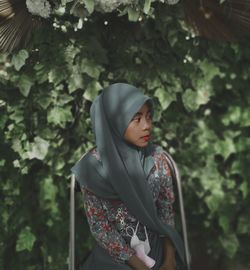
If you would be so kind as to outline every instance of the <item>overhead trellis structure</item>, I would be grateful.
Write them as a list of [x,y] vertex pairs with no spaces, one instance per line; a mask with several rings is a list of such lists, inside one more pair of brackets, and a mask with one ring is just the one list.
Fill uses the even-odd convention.
[[184,5],[185,13],[187,21],[194,29],[199,35],[213,40],[230,41],[236,41],[250,33],[250,1],[248,0],[185,0]]
[[31,13],[29,13],[27,9],[24,1],[13,0],[7,1],[1,0],[0,3],[0,47],[1,51],[12,51],[18,47],[25,46],[30,38],[32,32],[35,26],[38,25],[38,21],[33,18]]
[[55,1],[51,2],[44,0],[0,0],[0,52],[11,52],[15,50],[26,46],[28,42],[29,42],[33,32],[40,26],[41,26],[44,21],[49,18],[53,7],[55,6]]
[[117,11],[119,16],[128,13],[130,20],[136,21],[140,21],[141,15],[149,15],[154,12],[150,8],[159,2],[159,4],[174,5],[178,6],[183,14],[187,24],[195,34],[212,40],[229,41],[236,41],[250,33],[250,0],[185,0],[181,1],[177,0],[147,0],[142,4],[135,0],[68,0],[61,2],[57,0],[0,0],[0,52],[10,52],[25,47],[28,43],[34,31],[47,20],[53,25],[53,13],[57,7],[66,7],[66,12],[70,16],[77,16],[81,18],[90,16],[94,11],[108,13]]

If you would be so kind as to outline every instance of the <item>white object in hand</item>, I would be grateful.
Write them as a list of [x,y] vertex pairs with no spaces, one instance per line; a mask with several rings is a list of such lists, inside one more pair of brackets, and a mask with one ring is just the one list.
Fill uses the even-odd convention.
[[155,260],[145,254],[144,245],[141,243],[134,247],[134,248],[136,252],[136,256],[143,261],[145,265],[149,268],[152,268],[155,264],[156,263]]
[[138,236],[136,234],[138,229],[139,221],[138,222],[136,228],[136,230],[134,230],[131,226],[127,227],[126,232],[129,228],[132,230],[133,234],[132,236],[127,232],[128,235],[131,236],[130,245],[136,252],[137,257],[141,259],[147,267],[152,268],[155,264],[155,260],[148,256],[147,256],[151,250],[148,237],[147,231],[145,225],[144,227],[146,238],[146,240],[145,241],[139,240]]

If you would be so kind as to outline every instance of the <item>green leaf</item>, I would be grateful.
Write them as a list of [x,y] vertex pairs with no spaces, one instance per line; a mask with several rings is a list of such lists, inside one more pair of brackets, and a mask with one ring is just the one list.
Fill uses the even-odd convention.
[[31,251],[36,240],[36,239],[35,235],[31,232],[31,228],[28,226],[26,226],[20,233],[17,240],[16,247],[16,251],[18,252],[26,250]]
[[43,160],[47,154],[48,153],[49,143],[49,142],[43,139],[38,136],[35,138],[33,143],[30,143],[29,147],[29,151],[27,153],[29,159],[33,159],[35,158],[41,160]]
[[69,75],[67,68],[63,67],[64,68],[60,67],[56,67],[51,70],[50,71],[48,75],[48,78],[49,82],[54,83],[55,86],[68,79]]
[[66,122],[71,121],[72,121],[72,118],[71,107],[67,106],[63,107],[55,107],[53,108],[48,112],[47,119],[49,123],[54,123],[52,124],[58,125],[62,127],[65,127]]
[[62,5],[65,6],[66,4],[71,2],[75,0],[61,0]]
[[129,21],[133,21],[134,22],[138,21],[140,14],[139,10],[135,10],[134,8],[129,7],[128,10],[128,15]]
[[211,81],[214,77],[219,75],[221,74],[220,70],[214,63],[207,61],[209,60],[204,60],[199,63],[199,66],[203,72],[205,80],[206,81]]
[[24,119],[24,111],[22,106],[20,107],[15,107],[14,109],[9,116],[9,119],[13,120],[16,124],[17,124],[23,121]]
[[93,13],[94,9],[94,4],[95,6],[94,1],[95,0],[86,0],[84,1],[87,11],[88,9],[89,14]]
[[13,55],[12,59],[12,63],[17,71],[19,71],[25,64],[26,60],[29,56],[28,51],[24,50],[20,50],[17,54]]
[[[77,72],[73,72],[69,79],[68,85],[69,93],[72,93],[78,89],[83,89],[83,80],[82,75]],[[96,75],[99,77],[99,74]]]
[[171,103],[176,100],[176,96],[175,93],[171,93],[167,92],[167,90],[163,88],[158,88],[155,92],[155,96],[158,98],[162,108],[162,110],[166,110]]
[[232,139],[227,137],[225,140],[221,140],[217,141],[215,147],[216,153],[217,153],[223,156],[225,160],[231,155],[229,154],[235,153],[236,151],[235,145]]
[[242,193],[243,199],[246,199],[248,194],[248,184],[245,180],[240,186],[239,189]]
[[36,102],[45,110],[47,109],[49,105],[53,102],[53,100],[51,96],[48,96],[44,94],[43,95],[39,95],[36,99]]
[[192,111],[198,110],[199,106],[196,101],[197,93],[194,91],[190,89],[187,89],[182,96],[183,102],[187,110]]
[[0,129],[3,130],[8,120],[8,116],[6,115],[1,115],[0,120]]
[[5,164],[6,160],[2,159],[0,161],[0,167],[3,167]]
[[50,176],[43,181],[40,182],[40,204],[42,208],[42,209],[49,210],[50,210],[51,214],[51,215],[54,219],[56,216],[54,215],[58,215],[59,211],[58,206],[58,202],[57,204],[56,197],[58,192],[58,188],[53,182],[53,180]]
[[245,216],[241,216],[238,221],[237,228],[237,232],[240,234],[248,234],[250,230],[249,215],[247,216],[246,214]]
[[41,84],[48,80],[48,72],[47,67],[40,63],[37,63],[34,67],[35,72],[36,70],[36,75],[37,81],[40,85]]
[[145,1],[144,5],[143,10],[145,14],[149,14],[148,13],[150,9],[152,0],[145,0]]
[[234,234],[228,234],[224,236],[220,236],[219,239],[226,252],[226,253],[229,258],[233,258],[235,255],[239,247],[239,242],[237,236]]
[[56,104],[61,107],[62,107],[66,104],[73,100],[73,97],[65,94],[61,94],[60,96],[59,94]]
[[33,82],[30,77],[24,74],[22,74],[19,80],[19,89],[22,95],[26,97],[29,95],[31,87],[32,87],[33,83]]
[[250,126],[250,113],[248,108],[242,108],[238,106],[230,106],[227,113],[225,114],[223,118],[223,122],[225,125],[229,125],[231,123],[238,124],[243,127],[245,127]]
[[209,102],[211,94],[210,92],[210,88],[208,87],[209,88],[203,87],[205,88],[199,87],[198,91],[197,92],[196,102],[198,106],[205,104],[207,104]]
[[222,185],[224,178],[221,177],[217,169],[216,164],[214,161],[213,156],[206,156],[206,166],[202,168],[198,176],[201,180],[201,183],[203,187],[203,189],[208,195],[205,196],[204,200],[208,207],[211,213],[217,213],[225,199],[225,194]]
[[99,82],[95,81],[94,81],[90,83],[89,84],[83,95],[85,99],[92,101],[93,101],[98,94],[98,91],[102,89],[102,87]]
[[228,233],[230,228],[230,221],[228,216],[222,215],[219,217],[219,224],[222,228],[224,232],[224,233]]
[[194,91],[191,89],[187,89],[182,96],[183,102],[187,110],[192,111],[196,111],[201,106],[199,105],[207,104],[210,99],[211,93],[209,89],[209,88],[198,87],[198,90]]
[[83,59],[82,59],[80,67],[81,72],[88,74],[91,77],[95,79],[98,79],[100,75],[100,74],[103,70],[103,68],[92,61],[89,60],[85,58]]
[[249,127],[250,125],[250,112],[249,108],[244,108],[242,111],[241,119],[240,124],[241,127]]
[[245,136],[241,136],[241,138],[240,136],[236,144],[236,148],[237,152],[243,152],[247,150],[248,149],[250,149],[250,137]]

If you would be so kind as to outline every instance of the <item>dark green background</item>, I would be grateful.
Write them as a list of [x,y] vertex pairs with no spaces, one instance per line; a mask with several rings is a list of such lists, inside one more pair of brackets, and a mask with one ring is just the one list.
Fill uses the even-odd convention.
[[[89,11],[78,8],[78,16],[88,16],[88,21],[83,20],[83,28],[74,31],[80,17],[68,13],[73,1],[61,1],[68,2],[65,12],[55,12],[40,30],[36,31],[34,37],[27,48],[13,53],[0,55],[0,166],[1,173],[0,190],[0,269],[52,270],[67,269],[69,232],[69,196],[70,168],[93,144],[89,113],[91,102],[102,88],[114,82],[127,82],[143,89],[147,95],[154,97],[157,107],[153,138],[155,144],[160,144],[171,153],[178,165],[182,176],[190,244],[194,263],[193,269],[239,269],[237,265],[244,265],[249,270],[250,212],[249,204],[250,122],[250,57],[249,40],[238,43],[226,43],[210,41],[194,36],[184,23],[181,4],[171,6],[155,1],[149,11],[145,5],[151,1],[138,1],[137,5],[121,7],[119,12],[101,13],[93,9],[89,0],[87,6]],[[92,244],[83,210],[82,200],[79,194],[77,205],[77,255],[82,259]]]

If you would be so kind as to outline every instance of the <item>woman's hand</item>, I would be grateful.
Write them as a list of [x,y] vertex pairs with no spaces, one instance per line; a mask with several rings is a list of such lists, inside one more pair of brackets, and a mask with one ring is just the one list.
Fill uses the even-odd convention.
[[132,255],[134,256],[131,256],[127,263],[128,263],[128,264],[132,269],[137,270],[150,270],[150,268],[148,268],[136,255]]
[[176,268],[175,254],[175,250],[172,244],[172,243],[169,238],[165,237],[164,240],[164,258],[163,263],[160,268],[160,270],[175,270]]
[[163,266],[162,264],[159,270],[175,270],[176,268],[176,264],[175,259],[167,262],[164,262]]

